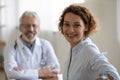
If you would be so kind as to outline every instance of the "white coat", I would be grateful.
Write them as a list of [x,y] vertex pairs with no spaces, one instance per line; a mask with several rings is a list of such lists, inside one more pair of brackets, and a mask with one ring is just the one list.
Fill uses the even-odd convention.
[[[6,72],[9,79],[24,80],[38,80],[38,70],[43,66],[54,66],[59,73],[60,69],[59,63],[56,56],[54,52],[54,50],[50,43],[46,40],[42,39],[40,39],[37,37],[35,41],[35,44],[33,52],[31,52],[29,48],[23,44],[22,40],[19,37],[16,41],[16,42],[10,45],[6,46],[5,50],[4,51],[4,62],[5,72]],[[13,67],[21,67],[25,69],[21,71],[17,71],[13,70]]]

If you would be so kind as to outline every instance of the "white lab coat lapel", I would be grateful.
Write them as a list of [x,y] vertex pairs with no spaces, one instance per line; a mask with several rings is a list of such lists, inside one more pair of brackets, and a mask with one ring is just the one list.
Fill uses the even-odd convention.
[[[27,66],[27,68],[30,68],[30,56],[32,56],[32,54],[30,50],[26,47],[20,39],[20,37],[17,41],[17,46],[19,50],[19,55],[20,53],[21,57]],[[26,57],[27,56],[29,57]]]
[[[41,56],[42,52],[41,46],[42,46],[39,38],[36,38],[35,44],[32,56],[31,55],[31,59],[33,59],[35,60],[30,61],[32,62],[30,63],[33,64],[33,67],[37,67],[38,65],[40,69]],[[35,59],[33,58],[35,58],[37,59]],[[35,65],[36,65],[37,66],[35,66]]]
[[[20,38],[18,40],[17,38],[17,43],[18,51],[21,59],[22,58],[24,62],[25,63],[21,65],[25,65],[27,68],[40,67],[41,56],[39,55],[42,53],[41,48],[41,43],[39,38],[36,38],[35,45],[33,53],[24,45]],[[32,67],[32,65],[33,65],[33,66]],[[36,65],[36,66],[35,67],[35,65]]]

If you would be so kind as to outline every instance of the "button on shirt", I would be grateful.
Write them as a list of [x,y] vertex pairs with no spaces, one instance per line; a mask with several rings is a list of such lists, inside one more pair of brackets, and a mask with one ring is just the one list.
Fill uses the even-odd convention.
[[[120,80],[119,74],[118,73],[113,65],[109,63],[107,59],[103,54],[103,52],[102,54],[94,43],[92,43],[92,41],[88,38],[78,44],[72,49],[66,62],[63,76],[64,79],[62,80],[96,80],[99,76],[101,74],[107,73],[111,74],[114,78],[114,80]],[[72,56],[71,59],[70,61],[70,56]]]
[[[40,39],[37,37],[35,41],[35,43],[34,48],[32,53],[29,48],[25,45],[24,44],[20,38],[19,37],[16,41],[16,44],[14,43],[10,45],[7,45],[4,51],[4,62],[5,72],[6,72],[9,79],[22,80],[38,80],[38,70],[43,66],[50,66],[54,64],[55,70],[59,72],[60,71],[60,67],[59,63],[52,46],[47,40],[41,39]],[[14,67],[19,67],[24,68],[24,70],[18,71],[13,70]],[[16,45],[16,48],[14,48],[14,45]],[[43,63],[44,60],[44,65]]]

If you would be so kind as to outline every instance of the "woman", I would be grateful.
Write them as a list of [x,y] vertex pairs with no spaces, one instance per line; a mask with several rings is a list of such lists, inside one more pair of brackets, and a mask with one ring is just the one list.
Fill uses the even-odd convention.
[[85,7],[78,4],[72,4],[65,9],[60,17],[59,21],[59,29],[66,39],[70,44],[71,48],[70,55],[66,63],[64,72],[63,77],[64,79],[62,80],[120,80],[119,74],[115,68],[99,50],[95,44],[93,43],[89,37],[91,35],[96,32],[97,28],[97,23],[94,17],[89,10]]

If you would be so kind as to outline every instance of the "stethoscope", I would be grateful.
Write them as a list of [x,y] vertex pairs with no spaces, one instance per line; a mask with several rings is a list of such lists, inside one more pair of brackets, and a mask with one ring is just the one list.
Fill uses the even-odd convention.
[[[45,66],[46,63],[45,63],[45,58],[44,58],[44,50],[43,50],[43,47],[41,46],[41,51],[42,53],[41,53],[41,62],[40,62],[40,67],[42,67]],[[15,40],[14,48],[16,50],[18,44],[17,44],[17,40]],[[21,51],[21,50],[20,50]],[[22,53],[22,52],[21,53]]]

